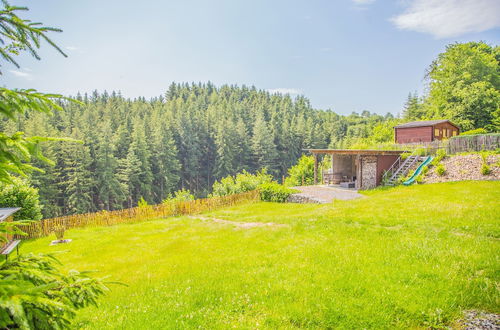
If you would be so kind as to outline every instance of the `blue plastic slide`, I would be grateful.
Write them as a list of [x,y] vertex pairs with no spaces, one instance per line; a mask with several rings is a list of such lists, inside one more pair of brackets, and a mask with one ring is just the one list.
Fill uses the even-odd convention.
[[403,182],[404,183],[402,184],[407,186],[413,184],[418,176],[422,172],[423,168],[429,164],[432,160],[433,158],[432,156],[428,156],[419,166],[415,171],[413,174],[407,181]]

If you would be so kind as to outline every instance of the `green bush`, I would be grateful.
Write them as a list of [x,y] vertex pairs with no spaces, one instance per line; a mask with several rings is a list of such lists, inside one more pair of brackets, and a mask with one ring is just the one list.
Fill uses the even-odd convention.
[[185,201],[190,201],[195,199],[195,197],[189,190],[185,189],[183,189],[176,191],[173,195],[169,194],[165,200],[164,199],[163,203],[180,202]]
[[470,130],[460,133],[460,135],[475,135],[482,134],[486,134],[489,132],[486,129],[482,128],[477,128],[479,129]]
[[490,168],[486,163],[483,163],[481,169],[481,174],[484,175],[489,175],[491,173],[491,169]]
[[215,182],[212,187],[212,194],[209,195],[209,197],[214,197],[225,196],[249,191],[257,189],[259,185],[272,182],[272,176],[266,172],[265,168],[255,174],[252,174],[244,170],[242,173],[239,173],[235,176],[228,176],[220,180]]
[[314,160],[313,156],[308,156],[304,155],[298,160],[297,164],[288,169],[288,176],[285,180],[285,186],[291,186],[310,185],[314,184]]
[[258,187],[260,193],[260,197],[262,201],[283,203],[287,201],[288,197],[296,191],[294,190],[279,184],[275,182],[271,182],[263,184]]
[[437,175],[442,176],[445,174],[446,170],[443,164],[439,164],[436,168],[436,171]]
[[401,159],[404,160],[405,160],[412,154],[408,152],[405,152],[401,154]]
[[441,149],[438,149],[434,158],[432,161],[432,164],[436,166],[445,158],[447,154],[445,149],[443,148],[439,148]]
[[39,202],[39,194],[37,189],[32,187],[26,182],[19,178],[12,178],[12,183],[0,183],[0,207],[19,207],[22,209],[14,214],[14,220],[38,220],[42,219],[42,212],[41,214],[42,207]]
[[148,202],[141,196],[141,197],[138,202],[138,207],[141,208],[145,208],[149,206]]

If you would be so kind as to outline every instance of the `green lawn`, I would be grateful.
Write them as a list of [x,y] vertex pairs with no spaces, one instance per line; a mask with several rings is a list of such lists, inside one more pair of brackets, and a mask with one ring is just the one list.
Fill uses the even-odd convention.
[[353,201],[336,201],[329,205],[309,205],[262,203],[243,205],[207,213],[202,216],[241,222],[270,222],[288,225],[241,229],[229,224],[222,224],[185,217],[163,219],[129,225],[72,230],[65,235],[74,241],[68,245],[48,246],[53,236],[25,243],[21,251],[46,252],[65,251],[58,256],[67,269],[97,270],[100,275],[110,275],[111,279],[127,283],[129,287],[113,286],[111,292],[101,299],[99,308],[88,308],[80,312],[75,326],[85,328],[149,329],[198,327],[207,328],[404,328],[437,326],[451,323],[461,316],[461,310],[473,309],[500,313],[499,289],[500,275],[500,182],[460,182],[376,190],[365,193],[367,197]]

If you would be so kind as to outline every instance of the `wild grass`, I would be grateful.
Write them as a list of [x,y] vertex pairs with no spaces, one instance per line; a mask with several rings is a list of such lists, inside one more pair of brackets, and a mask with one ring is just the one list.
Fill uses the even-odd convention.
[[48,246],[51,238],[44,238],[24,243],[22,252],[60,252],[59,257],[67,269],[98,269],[98,275],[111,275],[111,279],[127,283],[128,287],[117,286],[101,300],[98,308],[88,308],[80,312],[74,327],[96,329],[229,328],[399,328],[438,327],[448,324],[461,317],[461,311],[471,309],[499,312],[500,249],[500,182],[456,182],[372,190],[365,193],[366,197],[351,201],[337,201],[328,205],[312,205],[261,203],[236,206],[202,214],[206,218],[216,218],[240,222],[269,222],[287,225],[259,227],[249,229],[193,218],[181,217],[108,227],[69,230],[65,235],[74,241],[65,245]]

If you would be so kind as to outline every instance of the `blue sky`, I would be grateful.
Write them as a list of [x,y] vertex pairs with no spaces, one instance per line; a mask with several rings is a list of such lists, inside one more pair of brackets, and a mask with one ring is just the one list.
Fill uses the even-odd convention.
[[35,88],[41,91],[75,95],[79,92],[120,90],[127,97],[162,95],[171,82],[211,81],[217,85],[227,84],[254,85],[260,89],[306,95],[315,108],[330,109],[343,114],[365,110],[384,114],[400,112],[409,91],[423,92],[425,69],[449,43],[482,40],[498,46],[500,38],[500,0],[254,0],[250,1],[228,0],[167,0],[163,1],[93,0],[80,1],[54,0],[15,1],[11,4],[29,6],[28,17],[65,31],[52,37],[70,56],[66,59],[47,46],[41,50],[42,62],[26,56],[20,57],[21,69],[3,65],[2,85],[11,88]]

